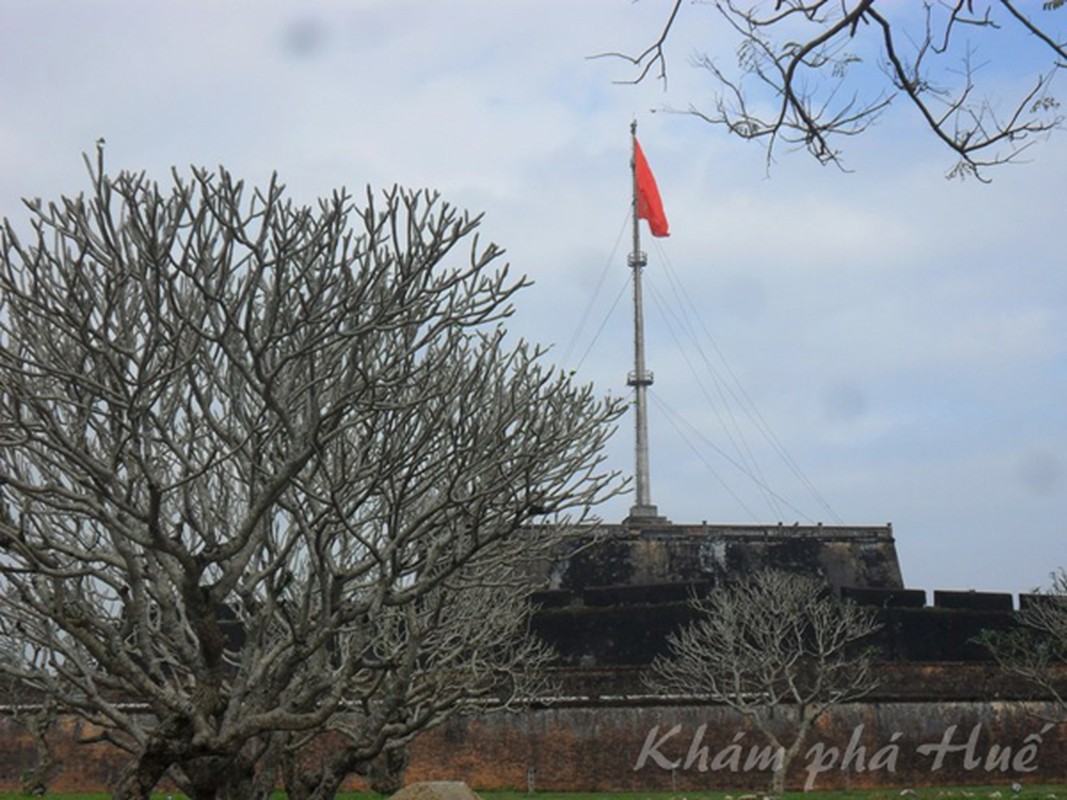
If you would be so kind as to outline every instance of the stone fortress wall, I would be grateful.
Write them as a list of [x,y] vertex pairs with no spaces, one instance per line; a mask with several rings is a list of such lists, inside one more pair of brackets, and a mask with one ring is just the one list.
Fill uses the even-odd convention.
[[[464,780],[477,789],[632,790],[761,789],[767,781],[765,744],[729,709],[690,698],[666,698],[650,693],[643,678],[652,659],[665,650],[665,635],[689,618],[688,596],[737,576],[770,567],[822,576],[835,593],[876,609],[884,625],[878,635],[880,687],[863,702],[840,707],[823,719],[790,777],[792,786],[821,788],[1053,782],[1067,780],[1067,729],[1046,721],[1061,712],[1049,699],[1000,673],[973,639],[983,630],[1010,628],[1015,607],[1034,600],[1003,594],[908,589],[902,581],[891,527],[657,525],[648,527],[616,526],[578,532],[555,559],[534,568],[541,585],[532,627],[559,651],[553,691],[522,712],[459,718],[421,736],[413,745],[408,780]],[[61,767],[52,788],[104,789],[122,761],[103,747],[74,744],[93,733],[75,719],[62,719],[52,737]],[[22,771],[33,762],[32,742],[9,705],[0,718],[0,789],[17,789]]]

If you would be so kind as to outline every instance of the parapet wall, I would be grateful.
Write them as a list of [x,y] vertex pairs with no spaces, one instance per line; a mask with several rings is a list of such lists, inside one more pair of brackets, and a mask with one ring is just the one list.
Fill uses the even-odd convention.
[[[759,734],[731,709],[686,698],[660,699],[647,693],[640,668],[564,670],[558,674],[558,693],[522,712],[458,718],[420,736],[413,744],[407,780],[464,780],[476,789],[535,789],[559,791],[756,790],[767,787],[771,752]],[[801,751],[789,776],[793,788],[915,787],[933,785],[1037,783],[1060,782],[1067,773],[1067,729],[1045,721],[1063,717],[1063,709],[985,664],[882,664],[879,668],[883,683],[867,701],[834,708],[823,718]],[[105,791],[123,766],[123,754],[103,744],[78,744],[98,732],[70,717],[61,718],[49,736],[57,766],[49,786],[54,791]],[[33,764],[34,748],[25,728],[9,714],[0,714],[0,790],[18,791],[22,772]],[[363,788],[356,779],[349,788]]]
[[[883,627],[872,641],[883,660],[915,662],[971,662],[984,660],[989,656],[975,640],[985,630],[1004,630],[1013,624],[1014,599],[1010,594],[936,590],[929,595],[925,590],[904,588],[891,526],[796,526],[662,525],[647,526],[614,525],[577,533],[552,560],[540,564],[533,577],[544,588],[535,594],[534,631],[558,650],[560,665],[574,667],[645,665],[666,651],[666,635],[691,619],[689,597],[726,582],[769,568],[820,577],[840,596],[876,609]],[[1035,598],[1021,595],[1020,607]]]
[[[651,660],[665,649],[666,634],[690,619],[689,595],[767,567],[822,577],[837,594],[877,609],[883,626],[876,638],[881,686],[863,702],[834,709],[821,722],[795,763],[789,783],[796,788],[903,787],[942,784],[1000,784],[1060,781],[1067,772],[1064,730],[1044,720],[1063,717],[1064,709],[996,670],[974,638],[984,630],[1011,627],[1015,602],[1011,595],[934,591],[929,605],[926,591],[903,588],[891,527],[671,526],[612,526],[578,533],[556,557],[535,567],[534,576],[542,586],[532,627],[560,652],[556,691],[521,713],[455,719],[414,741],[407,780],[464,780],[477,789],[634,790],[760,789],[768,785],[768,755],[760,736],[730,709],[689,698],[665,698],[650,693],[643,678]],[[122,766],[123,755],[104,745],[76,744],[94,733],[73,717],[64,717],[50,734],[58,768],[51,785],[54,790],[104,790]],[[32,742],[10,703],[0,715],[0,790],[15,790],[35,757]]]
[[[580,592],[555,591],[541,593],[535,598],[540,605],[532,621],[533,630],[556,649],[561,666],[643,666],[667,651],[666,636],[693,618],[688,598],[690,592],[706,590],[706,585],[695,583],[593,588]],[[1011,594],[934,591],[935,605],[927,606],[925,591],[909,589],[888,590],[839,588],[842,596],[874,609],[882,627],[868,642],[878,649],[880,659],[890,662],[984,662],[990,655],[976,639],[986,630],[1005,630],[1014,625],[1013,598]],[[1027,594],[1019,597],[1020,605],[1029,602]]]
[[[562,791],[755,790],[767,788],[772,750],[737,714],[720,706],[681,705],[677,706],[618,706],[545,708],[520,715],[454,720],[416,740],[408,780],[461,779],[478,789],[536,789]],[[975,784],[996,785],[1061,781],[1067,772],[1063,731],[1039,718],[1056,710],[1045,703],[993,702],[851,704],[835,709],[822,720],[797,757],[789,774],[790,787],[825,789]]]
[[578,530],[556,558],[542,564],[534,577],[549,591],[584,592],[598,588],[699,583],[715,585],[736,577],[769,568],[800,572],[822,578],[834,587],[898,589],[903,587],[891,526],[849,526],[675,525],[669,523],[643,526],[607,525],[585,531]]

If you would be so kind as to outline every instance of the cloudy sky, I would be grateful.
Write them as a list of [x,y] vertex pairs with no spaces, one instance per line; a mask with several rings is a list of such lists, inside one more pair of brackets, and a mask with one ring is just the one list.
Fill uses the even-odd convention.
[[[731,47],[707,4],[685,5],[668,52],[669,83],[620,84],[635,74],[622,60],[587,58],[605,51],[637,52],[654,39],[670,6],[661,0],[451,0],[445,3],[392,0],[200,2],[0,0],[0,215],[25,224],[20,198],[78,193],[87,185],[82,155],[104,136],[109,169],[137,168],[165,182],[171,166],[220,165],[256,184],[277,170],[295,198],[307,203],[337,187],[426,186],[485,217],[483,234],[505,247],[513,269],[532,278],[511,324],[514,334],[552,345],[551,358],[604,391],[624,395],[631,358],[626,232],[629,209],[629,124],[635,118],[673,229],[670,239],[645,241],[648,362],[656,377],[650,409],[653,502],[673,521],[893,524],[905,580],[911,587],[1022,591],[1045,583],[1050,570],[1067,564],[1067,298],[1062,203],[1067,177],[1067,137],[1037,143],[1027,163],[995,171],[992,185],[945,180],[952,159],[899,103],[868,135],[845,143],[848,172],[818,166],[806,154],[781,151],[768,175],[764,151],[684,115],[663,112],[709,98],[707,75],[689,65],[695,51],[730,60]],[[982,67],[994,86],[1015,87],[1027,71],[1020,46]],[[609,454],[615,468],[631,471],[631,428],[626,419]],[[625,517],[630,497],[602,509],[609,521]]]

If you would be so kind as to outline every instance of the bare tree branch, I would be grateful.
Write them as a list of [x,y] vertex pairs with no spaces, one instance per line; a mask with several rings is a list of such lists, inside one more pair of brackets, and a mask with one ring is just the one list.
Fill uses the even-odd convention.
[[31,202],[32,234],[24,244],[9,220],[0,228],[0,636],[26,657],[0,668],[94,723],[133,757],[115,797],[141,797],[168,774],[195,798],[252,797],[256,765],[266,754],[329,730],[346,732],[353,743],[344,769],[353,770],[490,692],[484,676],[518,676],[540,651],[523,637],[527,587],[514,570],[621,487],[600,453],[622,408],[543,364],[540,348],[508,339],[503,325],[525,280],[510,278],[498,247],[477,240],[478,218],[458,211],[431,193],[393,189],[356,205],[343,189],[311,208],[292,205],[277,179],[251,193],[224,170],[178,175],[168,191],[138,174],[106,175],[101,157],[91,166],[92,192],[48,205]]
[[1052,574],[1049,588],[1032,596],[1028,604],[1017,613],[1018,628],[1007,631],[985,631],[979,640],[989,651],[1000,667],[1008,674],[1022,679],[1054,700],[1060,712],[1052,721],[1062,723],[1067,717],[1067,572],[1062,569]]
[[[861,698],[877,686],[871,652],[861,642],[881,627],[869,610],[832,598],[823,582],[805,576],[768,570],[739,583],[715,589],[706,597],[693,599],[696,621],[669,636],[670,655],[654,660],[651,687],[675,695],[707,698],[736,710],[762,734],[776,753],[770,789],[775,796],[782,796],[787,769],[816,721],[832,706]],[[789,718],[787,729],[782,727],[782,711]]]
[[[1067,43],[1055,37],[1051,23],[1009,0],[977,4],[964,0],[924,4],[922,20],[917,23],[913,6],[879,6],[872,1],[788,0],[771,4],[716,0],[715,8],[736,39],[737,71],[721,68],[716,58],[703,53],[694,62],[709,73],[718,91],[710,107],[691,105],[685,112],[743,138],[765,142],[769,167],[779,141],[803,147],[821,163],[844,166],[836,141],[865,132],[898,95],[905,98],[928,128],[958,159],[949,176],[972,175],[984,180],[988,167],[1017,161],[1036,139],[1062,127],[1063,118],[1050,88],[1053,76],[1067,65]],[[969,34],[1004,37],[1016,32],[1026,35],[1029,51],[1049,56],[1047,64],[1020,95],[996,100],[983,90]],[[661,80],[666,76],[666,44],[678,18],[680,0],[674,4],[664,29],[655,43],[635,57],[611,52],[641,69],[632,83],[643,81],[657,64]],[[864,67],[880,61],[882,80]],[[1044,13],[1058,9],[1062,3],[1045,3]]]
[[629,62],[640,70],[636,78],[626,81],[617,81],[617,83],[637,84],[645,79],[654,67],[659,67],[657,78],[666,85],[667,77],[664,47],[682,4],[682,0],[675,0],[659,38],[655,42],[635,57],[619,52],[609,52],[597,54],[590,57],[594,59],[607,57],[620,58]]

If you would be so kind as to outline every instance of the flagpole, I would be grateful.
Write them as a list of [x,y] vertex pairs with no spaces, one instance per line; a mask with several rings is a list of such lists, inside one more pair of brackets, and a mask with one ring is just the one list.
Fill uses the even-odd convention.
[[631,169],[632,173],[633,247],[628,259],[628,265],[633,269],[634,359],[634,370],[628,375],[628,385],[634,387],[635,435],[635,504],[631,506],[627,522],[649,521],[659,519],[657,507],[651,503],[650,490],[648,430],[646,403],[647,388],[653,383],[653,374],[645,367],[642,283],[642,269],[647,263],[646,254],[641,251],[638,212],[638,185],[636,161],[636,131],[637,125],[636,120],[631,123],[632,146]]

